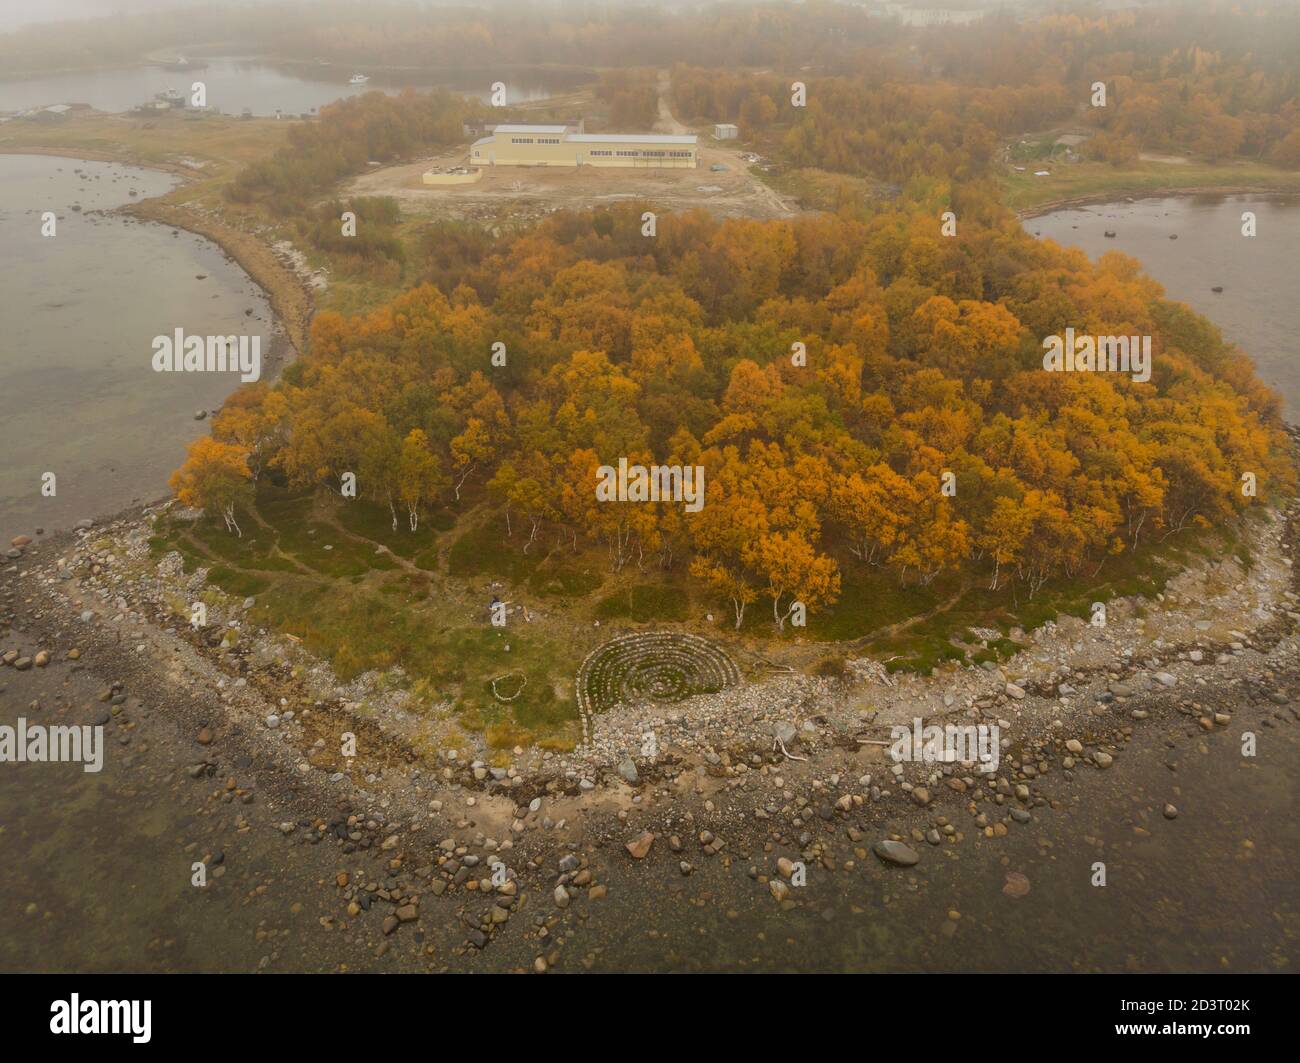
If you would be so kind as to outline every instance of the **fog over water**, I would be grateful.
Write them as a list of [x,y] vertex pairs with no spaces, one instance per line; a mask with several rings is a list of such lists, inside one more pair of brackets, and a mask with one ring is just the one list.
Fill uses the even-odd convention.
[[[254,58],[226,57],[191,60],[191,69],[179,70],[151,64],[0,80],[0,113],[60,103],[82,103],[106,112],[123,113],[151,100],[157,94],[173,88],[188,96],[195,81],[205,85],[207,106],[232,115],[246,110],[259,116],[308,114],[338,99],[378,90],[393,93],[409,87],[425,92],[440,85],[488,101],[492,83],[501,76],[488,71],[449,71],[439,74],[404,75],[374,71],[364,85],[348,84],[353,71],[345,67],[280,66]],[[508,99],[518,102],[538,99],[574,88],[582,76],[512,71],[506,82]]]

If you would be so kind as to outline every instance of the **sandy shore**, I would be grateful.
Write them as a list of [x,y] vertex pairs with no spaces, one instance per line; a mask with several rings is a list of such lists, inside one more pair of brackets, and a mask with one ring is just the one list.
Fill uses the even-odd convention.
[[198,213],[182,205],[170,204],[160,198],[148,200],[121,208],[122,212],[195,233],[213,241],[266,293],[275,315],[296,355],[300,356],[307,348],[311,320],[314,313],[314,303],[310,289],[299,275],[286,265],[278,254],[260,238],[229,225],[214,216]]

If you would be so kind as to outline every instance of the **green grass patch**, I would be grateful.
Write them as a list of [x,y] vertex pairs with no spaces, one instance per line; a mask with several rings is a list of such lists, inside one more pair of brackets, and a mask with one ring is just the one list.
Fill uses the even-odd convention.
[[[864,646],[873,656],[886,661],[888,670],[926,672],[947,660],[1006,661],[1023,647],[1007,635],[1014,626],[1028,632],[1063,614],[1090,619],[1093,603],[1131,596],[1152,597],[1164,591],[1170,577],[1198,557],[1224,557],[1241,550],[1240,539],[1229,530],[1197,531],[1188,529],[1161,543],[1143,544],[1139,549],[1110,556],[1099,567],[1093,564],[1075,576],[1047,581],[1032,598],[1023,587],[1007,587],[992,592],[984,582],[969,587],[948,607],[904,626],[894,634],[875,637]],[[973,643],[972,627],[999,630],[1002,636],[988,640],[981,647],[968,650],[954,644],[954,639]]]
[[680,621],[687,618],[689,610],[689,599],[682,585],[667,583],[638,583],[617,590],[600,601],[594,611],[594,615],[603,620],[623,619],[641,623],[661,621]]
[[350,532],[384,546],[400,557],[411,560],[434,548],[440,531],[445,531],[454,524],[454,518],[444,509],[421,520],[419,528],[414,532],[410,531],[409,523],[404,513],[399,513],[397,527],[393,528],[392,516],[387,506],[363,500],[345,500],[338,506],[337,517],[340,524]]
[[234,597],[255,597],[272,586],[271,581],[267,578],[219,565],[209,569],[207,581]]
[[500,578],[522,586],[531,575],[544,555],[542,548],[536,542],[527,554],[523,549],[523,541],[505,537],[504,522],[491,520],[474,525],[461,534],[452,545],[448,554],[448,570],[451,575],[463,578],[484,577]]
[[[937,606],[953,593],[956,584],[938,579],[929,586],[902,583],[891,573],[850,558],[840,560],[841,594],[833,606],[809,616],[807,630],[809,637],[823,641],[850,641],[864,637],[877,630],[927,612]],[[764,604],[762,598],[755,606]]]
[[464,579],[483,578],[499,579],[517,588],[526,588],[536,594],[555,597],[580,598],[594,593],[604,582],[604,576],[592,553],[575,555],[565,547],[551,549],[539,539],[524,552],[526,540],[516,527],[514,536],[506,537],[503,521],[492,519],[470,527],[453,543],[448,553],[448,570],[450,575]]

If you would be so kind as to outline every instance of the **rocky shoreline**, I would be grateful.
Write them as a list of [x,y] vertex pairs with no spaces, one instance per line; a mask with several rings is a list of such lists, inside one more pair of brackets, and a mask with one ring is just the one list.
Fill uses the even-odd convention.
[[[1020,638],[1024,649],[1005,665],[945,671],[934,677],[890,676],[870,661],[853,662],[844,680],[784,673],[669,707],[621,706],[597,717],[591,743],[568,754],[517,748],[505,761],[480,748],[417,751],[400,703],[361,710],[356,691],[331,682],[328,669],[282,635],[250,630],[249,605],[201,588],[202,571],[185,576],[176,554],[155,561],[147,548],[154,507],[11,550],[0,573],[0,690],[6,723],[30,702],[28,688],[94,690],[94,698],[54,695],[58,721],[104,725],[111,759],[150,759],[170,787],[187,786],[224,808],[235,834],[255,832],[314,854],[286,857],[332,882],[334,909],[320,926],[345,932],[355,963],[377,963],[400,941],[406,965],[447,969],[476,964],[542,971],[566,963],[565,933],[611,890],[632,895],[666,876],[688,880],[712,863],[714,874],[742,873],[753,902],[792,911],[802,905],[795,865],[824,874],[924,874],[928,863],[970,846],[996,845],[1011,832],[1041,829],[1080,784],[1121,764],[1131,743],[1190,743],[1246,719],[1255,727],[1287,726],[1299,719],[1300,651],[1294,632],[1300,609],[1292,562],[1297,506],[1283,514],[1262,515],[1250,525],[1250,568],[1234,557],[1196,562],[1154,599],[1113,601],[1105,629],[1066,617]],[[1002,740],[1000,771],[986,776],[969,763],[892,763],[885,748],[892,727],[914,721],[997,724]],[[206,602],[207,626],[187,625],[188,602]],[[656,735],[654,756],[643,753],[647,729]],[[340,743],[355,734],[354,758]],[[276,966],[274,948],[259,966]]]
[[1135,202],[1140,200],[1202,196],[1225,196],[1250,195],[1292,197],[1300,193],[1300,186],[1273,186],[1247,183],[1203,186],[1164,186],[1146,189],[1118,189],[1069,196],[1024,207],[1016,212],[1016,217],[1023,222],[1059,211],[1106,203]]

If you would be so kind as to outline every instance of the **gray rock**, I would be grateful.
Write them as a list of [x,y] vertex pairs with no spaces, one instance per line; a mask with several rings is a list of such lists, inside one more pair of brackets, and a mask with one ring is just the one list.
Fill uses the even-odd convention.
[[911,847],[901,842],[886,839],[875,842],[872,848],[874,853],[884,862],[898,866],[913,866],[919,862],[920,857]]
[[617,771],[620,777],[630,784],[635,784],[639,782],[639,775],[635,763],[628,757],[624,757],[618,766]]

